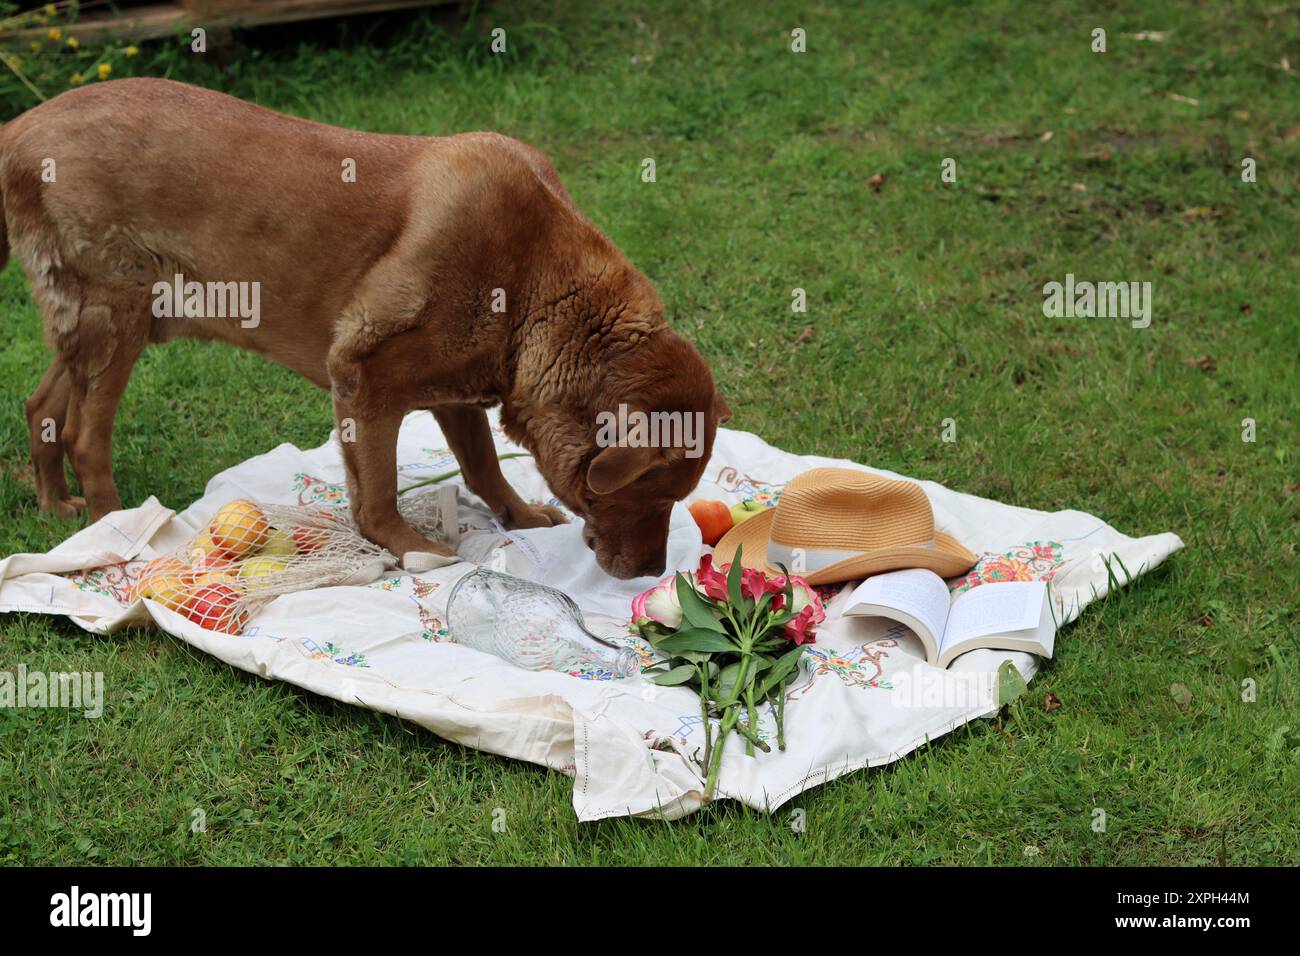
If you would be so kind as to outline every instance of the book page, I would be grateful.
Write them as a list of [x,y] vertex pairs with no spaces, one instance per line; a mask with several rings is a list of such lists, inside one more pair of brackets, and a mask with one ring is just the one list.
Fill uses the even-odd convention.
[[1047,585],[1042,581],[1025,582],[1004,582],[984,584],[961,595],[954,601],[942,645],[949,646],[976,637],[1038,629],[1043,612]]
[[936,573],[925,569],[909,569],[871,576],[851,596],[852,604],[865,603],[881,605],[905,611],[915,617],[931,631],[936,644],[941,644],[949,613],[950,601],[947,585]]

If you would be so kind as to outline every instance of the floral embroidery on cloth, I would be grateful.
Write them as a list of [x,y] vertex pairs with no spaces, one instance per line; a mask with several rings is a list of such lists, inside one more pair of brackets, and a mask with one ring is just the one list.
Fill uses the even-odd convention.
[[1051,581],[1059,567],[1064,563],[1062,542],[1056,541],[1031,541],[1000,553],[986,552],[980,555],[976,566],[964,576],[949,581],[950,590],[955,593],[985,584],[1009,581]]
[[318,644],[310,639],[304,639],[299,642],[313,660],[331,660],[335,663],[341,665],[369,669],[370,665],[363,653],[350,652],[343,648],[328,641],[323,644]]
[[146,562],[140,561],[128,561],[110,565],[69,573],[64,575],[73,585],[82,590],[109,597],[125,607],[129,602],[130,592],[139,579],[140,573]]
[[[293,474],[293,488],[297,495],[297,504],[301,506],[319,504],[342,507],[348,505],[348,494],[345,482],[332,482],[301,472]],[[414,462],[399,463],[397,469],[399,477],[420,478],[421,474],[429,471],[442,472],[458,468],[458,463],[453,453],[448,448],[421,448],[427,460]]]
[[423,640],[430,642],[443,642],[449,638],[450,633],[443,620],[424,604],[424,599],[442,587],[442,583],[411,576],[413,594],[409,598],[416,604],[421,630],[420,635]]
[[443,620],[435,615],[422,605],[419,605],[419,618],[421,626],[421,638],[430,642],[445,642],[449,637],[450,633]]
[[421,451],[429,458],[429,462],[419,466],[409,466],[413,467],[427,467],[442,471],[450,470],[459,468],[459,463],[454,454],[447,448],[422,448]]
[[[639,656],[642,669],[652,666],[656,660],[652,645],[639,637],[630,635],[614,636],[605,638],[613,645],[630,648]],[[606,665],[600,661],[580,662],[578,669],[566,672],[571,676],[586,680],[608,681],[616,679],[616,674]]]
[[890,681],[880,679],[883,668],[881,661],[890,656],[884,651],[898,646],[897,639],[883,639],[871,643],[858,646],[844,652],[812,645],[806,647],[802,662],[808,669],[810,679],[787,694],[786,701],[794,701],[806,694],[820,677],[831,675],[838,677],[846,686],[864,688],[892,690],[894,686]]
[[725,491],[739,495],[742,500],[751,500],[766,507],[774,507],[780,499],[783,486],[762,481],[742,473],[733,466],[725,466],[719,470],[715,483]]
[[297,504],[301,506],[313,504],[346,505],[348,500],[345,483],[331,483],[319,478],[303,473],[294,473],[293,487],[297,495]]

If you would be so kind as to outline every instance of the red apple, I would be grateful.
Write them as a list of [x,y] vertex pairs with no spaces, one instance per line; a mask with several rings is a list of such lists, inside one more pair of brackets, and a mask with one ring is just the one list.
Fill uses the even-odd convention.
[[246,613],[240,605],[242,594],[240,590],[228,584],[215,583],[199,587],[181,609],[183,614],[203,628],[229,634],[241,633],[246,622]]
[[714,546],[733,525],[732,515],[727,505],[722,501],[711,499],[693,501],[688,509],[700,530],[705,545]]

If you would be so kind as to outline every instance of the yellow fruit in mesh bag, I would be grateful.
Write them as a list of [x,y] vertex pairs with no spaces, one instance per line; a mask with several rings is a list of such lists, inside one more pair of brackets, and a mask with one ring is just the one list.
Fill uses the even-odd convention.
[[222,549],[218,548],[209,531],[205,528],[196,537],[189,550],[190,562],[197,567],[213,561],[228,561],[229,557]]
[[232,562],[221,559],[210,563],[205,567],[196,569],[193,574],[193,583],[196,587],[222,583],[227,584],[236,584],[239,577],[237,566]]
[[147,564],[132,591],[131,596],[132,602],[137,598],[149,598],[174,611],[179,611],[189,597],[193,581],[190,568],[178,560],[170,557],[156,558]]
[[240,578],[252,585],[268,583],[267,579],[282,572],[288,568],[288,562],[281,557],[263,553],[247,559],[242,564],[239,571]]
[[246,499],[236,499],[222,507],[214,516],[208,527],[208,534],[216,548],[231,557],[237,558],[254,552],[264,544],[269,530],[269,526],[266,516],[255,503]]
[[271,528],[268,532],[264,542],[258,551],[258,555],[285,556],[292,556],[299,552],[290,534],[279,529]]

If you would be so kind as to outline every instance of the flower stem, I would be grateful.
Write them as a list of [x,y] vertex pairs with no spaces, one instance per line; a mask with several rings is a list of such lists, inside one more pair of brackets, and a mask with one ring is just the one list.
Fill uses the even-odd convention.
[[700,699],[705,738],[703,765],[708,768],[711,760],[712,742],[712,731],[708,706],[709,696],[708,665],[707,661],[698,665],[701,683]]
[[703,798],[706,803],[712,800],[716,787],[719,770],[727,736],[734,727],[738,716],[739,708],[736,704],[724,711],[717,744],[714,749],[709,766]]
[[[461,469],[457,468],[411,484],[397,492],[399,496],[415,489],[440,482],[459,474]],[[531,453],[523,452],[510,452],[497,455],[498,460],[504,460],[522,457],[531,457]]]
[[[745,690],[747,716],[746,719],[746,725],[750,732],[756,736],[750,737],[747,734],[747,739],[751,740],[751,744],[748,748],[748,755],[753,756],[753,750],[752,741],[757,739],[756,735],[758,723],[757,718],[757,711],[755,706],[753,686],[748,686]],[[769,751],[769,748],[763,747],[765,752]]]
[[778,684],[777,691],[777,718],[778,740],[778,747],[780,751],[785,751],[784,716],[785,702],[786,698],[784,693],[785,683],[783,681]]
[[750,744],[749,752],[752,756],[753,750],[753,746],[756,746],[765,753],[770,753],[771,748],[744,724],[738,722],[735,727],[735,732],[741,736]]

